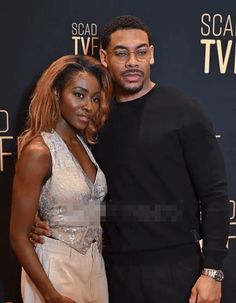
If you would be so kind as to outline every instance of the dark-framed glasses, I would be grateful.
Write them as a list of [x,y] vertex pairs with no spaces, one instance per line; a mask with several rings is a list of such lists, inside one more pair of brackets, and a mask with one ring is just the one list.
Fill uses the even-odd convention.
[[134,55],[137,61],[146,61],[149,55],[149,47],[148,47],[139,48],[134,51],[129,51],[126,49],[117,49],[113,51],[107,51],[113,55],[116,61],[122,63],[127,62],[127,61],[130,57],[131,54],[135,54]]

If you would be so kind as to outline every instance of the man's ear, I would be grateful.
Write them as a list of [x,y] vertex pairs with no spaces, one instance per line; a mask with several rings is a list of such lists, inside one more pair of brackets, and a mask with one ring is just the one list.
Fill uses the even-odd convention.
[[99,52],[101,64],[107,68],[107,54],[105,50],[104,49],[100,49]]
[[154,56],[154,47],[152,44],[150,47],[151,54],[150,63],[151,65],[154,64],[155,61]]

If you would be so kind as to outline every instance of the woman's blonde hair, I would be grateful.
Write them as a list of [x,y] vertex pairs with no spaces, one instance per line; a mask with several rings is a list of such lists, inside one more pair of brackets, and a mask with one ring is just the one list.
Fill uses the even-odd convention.
[[97,133],[104,123],[107,117],[109,110],[109,102],[111,97],[112,87],[110,75],[104,66],[102,66],[100,62],[92,57],[88,56],[72,55],[66,55],[53,62],[43,73],[37,83],[30,102],[28,119],[27,120],[27,128],[21,135],[19,150],[20,153],[23,148],[43,131],[47,131],[50,132],[56,125],[60,116],[59,102],[55,99],[55,91],[61,93],[72,76],[79,71],[86,72],[95,76],[100,84],[102,92],[102,97],[99,106],[98,112],[88,125],[84,131],[84,135],[89,144],[95,144],[97,140]]

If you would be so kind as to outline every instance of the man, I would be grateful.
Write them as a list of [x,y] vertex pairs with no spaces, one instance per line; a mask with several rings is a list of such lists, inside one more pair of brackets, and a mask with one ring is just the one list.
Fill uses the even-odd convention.
[[[133,16],[120,16],[111,21],[105,28],[102,38],[102,47],[100,54],[102,64],[107,67],[113,79],[115,100],[112,107],[110,116],[99,138],[99,142],[94,149],[94,154],[107,178],[109,193],[107,204],[106,219],[104,223],[104,253],[109,286],[110,303],[171,303],[188,303],[220,302],[221,292],[221,282],[223,278],[222,263],[226,253],[229,217],[229,207],[224,162],[211,124],[199,104],[176,89],[162,86],[151,81],[150,76],[150,65],[154,63],[154,47],[151,41],[151,34],[147,26],[139,19]],[[199,250],[199,239],[203,239],[203,251]]]

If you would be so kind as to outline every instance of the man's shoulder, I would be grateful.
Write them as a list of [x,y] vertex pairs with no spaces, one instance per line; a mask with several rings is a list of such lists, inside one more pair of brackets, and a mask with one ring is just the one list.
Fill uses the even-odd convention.
[[197,101],[192,97],[181,90],[173,86],[161,85],[156,85],[154,88],[152,93],[150,94],[149,99],[151,100],[151,104],[160,106],[178,108],[178,107],[183,109],[186,108],[191,108],[199,105],[198,101]]
[[165,116],[169,116],[173,118],[181,119],[183,121],[187,121],[191,122],[198,121],[203,121],[210,120],[203,105],[195,98],[188,95],[179,89],[171,86],[157,85],[155,89],[148,100],[146,104],[146,112],[150,115],[151,112],[154,116],[158,112]]

